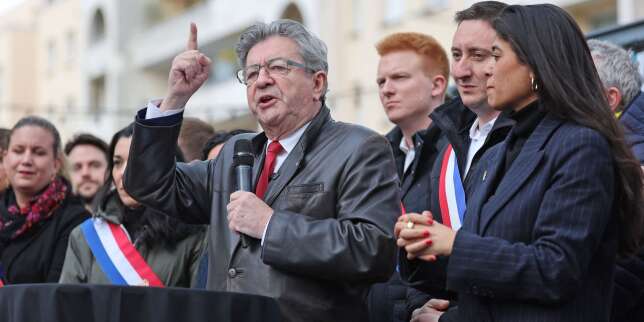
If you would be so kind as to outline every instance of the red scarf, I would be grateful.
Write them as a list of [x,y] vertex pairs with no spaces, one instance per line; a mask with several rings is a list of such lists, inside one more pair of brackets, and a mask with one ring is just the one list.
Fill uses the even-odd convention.
[[[42,193],[32,198],[27,206],[23,208],[19,208],[15,200],[10,200],[6,212],[2,211],[0,214],[0,236],[11,240],[15,239],[27,231],[36,224],[51,217],[55,210],[60,206],[67,195],[68,188],[65,182],[60,178],[56,178],[48,185]],[[9,197],[12,192],[7,191],[5,197]]]

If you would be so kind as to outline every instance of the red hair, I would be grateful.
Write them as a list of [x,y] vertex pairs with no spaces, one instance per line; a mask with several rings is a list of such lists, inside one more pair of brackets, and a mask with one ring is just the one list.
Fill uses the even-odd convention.
[[401,33],[395,33],[386,37],[376,44],[376,48],[380,57],[392,52],[409,50],[414,52],[424,58],[427,75],[439,74],[448,79],[449,73],[449,64],[446,52],[440,44],[431,36],[420,33],[412,32],[405,32]]

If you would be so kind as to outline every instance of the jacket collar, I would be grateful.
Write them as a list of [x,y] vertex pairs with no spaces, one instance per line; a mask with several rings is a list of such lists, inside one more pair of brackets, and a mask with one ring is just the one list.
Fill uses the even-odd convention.
[[434,124],[439,127],[442,131],[448,135],[460,135],[468,133],[469,129],[476,118],[476,115],[463,104],[459,96],[436,108],[429,116],[433,121]]
[[[478,227],[478,233],[484,233],[492,219],[499,211],[514,195],[527,180],[537,168],[543,158],[544,147],[554,133],[563,123],[563,121],[548,113],[535,129],[526,141],[517,158],[512,164],[509,169],[503,169],[504,162],[502,161],[506,154],[508,139],[503,142],[496,151],[495,160],[489,169],[484,169],[482,177],[476,180],[482,180],[482,185],[481,194],[477,195],[478,201],[472,203],[478,206],[468,216],[477,221],[474,227]],[[497,196],[487,202],[492,193]]]
[[509,132],[511,130],[515,123],[513,119],[509,117],[509,113],[505,111],[500,113],[498,117],[495,122],[491,131],[488,135],[485,142],[485,146],[489,146],[494,145],[504,140]]
[[632,101],[623,111],[620,117],[620,122],[630,124],[644,123],[644,93],[640,92]]
[[[323,105],[318,112],[311,121],[309,126],[304,133],[300,141],[302,147],[306,152],[306,149],[314,140],[324,124],[331,119],[330,115],[330,111],[326,105]],[[251,144],[253,148],[255,156],[259,156],[263,154],[264,146],[268,140],[265,132],[261,132],[253,137],[251,140]],[[298,148],[296,145],[296,149]]]
[[118,194],[115,188],[111,188],[105,195],[100,202],[95,213],[94,217],[98,217],[110,222],[114,224],[120,225],[123,221],[122,206],[119,200]]
[[[304,156],[309,147],[313,145],[324,125],[328,122],[332,121],[329,110],[326,106],[322,106],[319,112],[311,121],[308,127],[302,136],[299,142],[289,154],[287,158],[269,186],[265,194],[265,202],[270,206],[292,178],[304,165]],[[265,155],[264,150],[264,146],[268,140],[264,132],[262,132],[254,137],[251,141],[255,154],[255,160],[253,168],[253,188],[257,184]]]

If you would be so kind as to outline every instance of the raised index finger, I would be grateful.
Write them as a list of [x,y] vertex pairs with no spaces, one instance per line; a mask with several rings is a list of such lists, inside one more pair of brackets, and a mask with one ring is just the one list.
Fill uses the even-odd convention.
[[188,50],[197,50],[198,48],[197,33],[197,27],[196,25],[193,21],[190,25],[190,33],[186,48]]

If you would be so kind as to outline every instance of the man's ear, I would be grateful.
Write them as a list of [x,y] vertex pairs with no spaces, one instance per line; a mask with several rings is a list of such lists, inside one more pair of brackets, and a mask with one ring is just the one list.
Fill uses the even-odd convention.
[[432,79],[432,85],[431,96],[433,97],[440,96],[444,95],[446,90],[447,84],[447,79],[442,75],[435,75]]
[[325,94],[326,89],[327,77],[326,73],[322,71],[318,71],[314,73],[313,78],[314,83],[313,86],[313,97],[314,101],[319,101],[321,97]]
[[617,109],[622,101],[622,93],[615,87],[610,86],[605,90],[610,109],[614,112],[618,112]]

